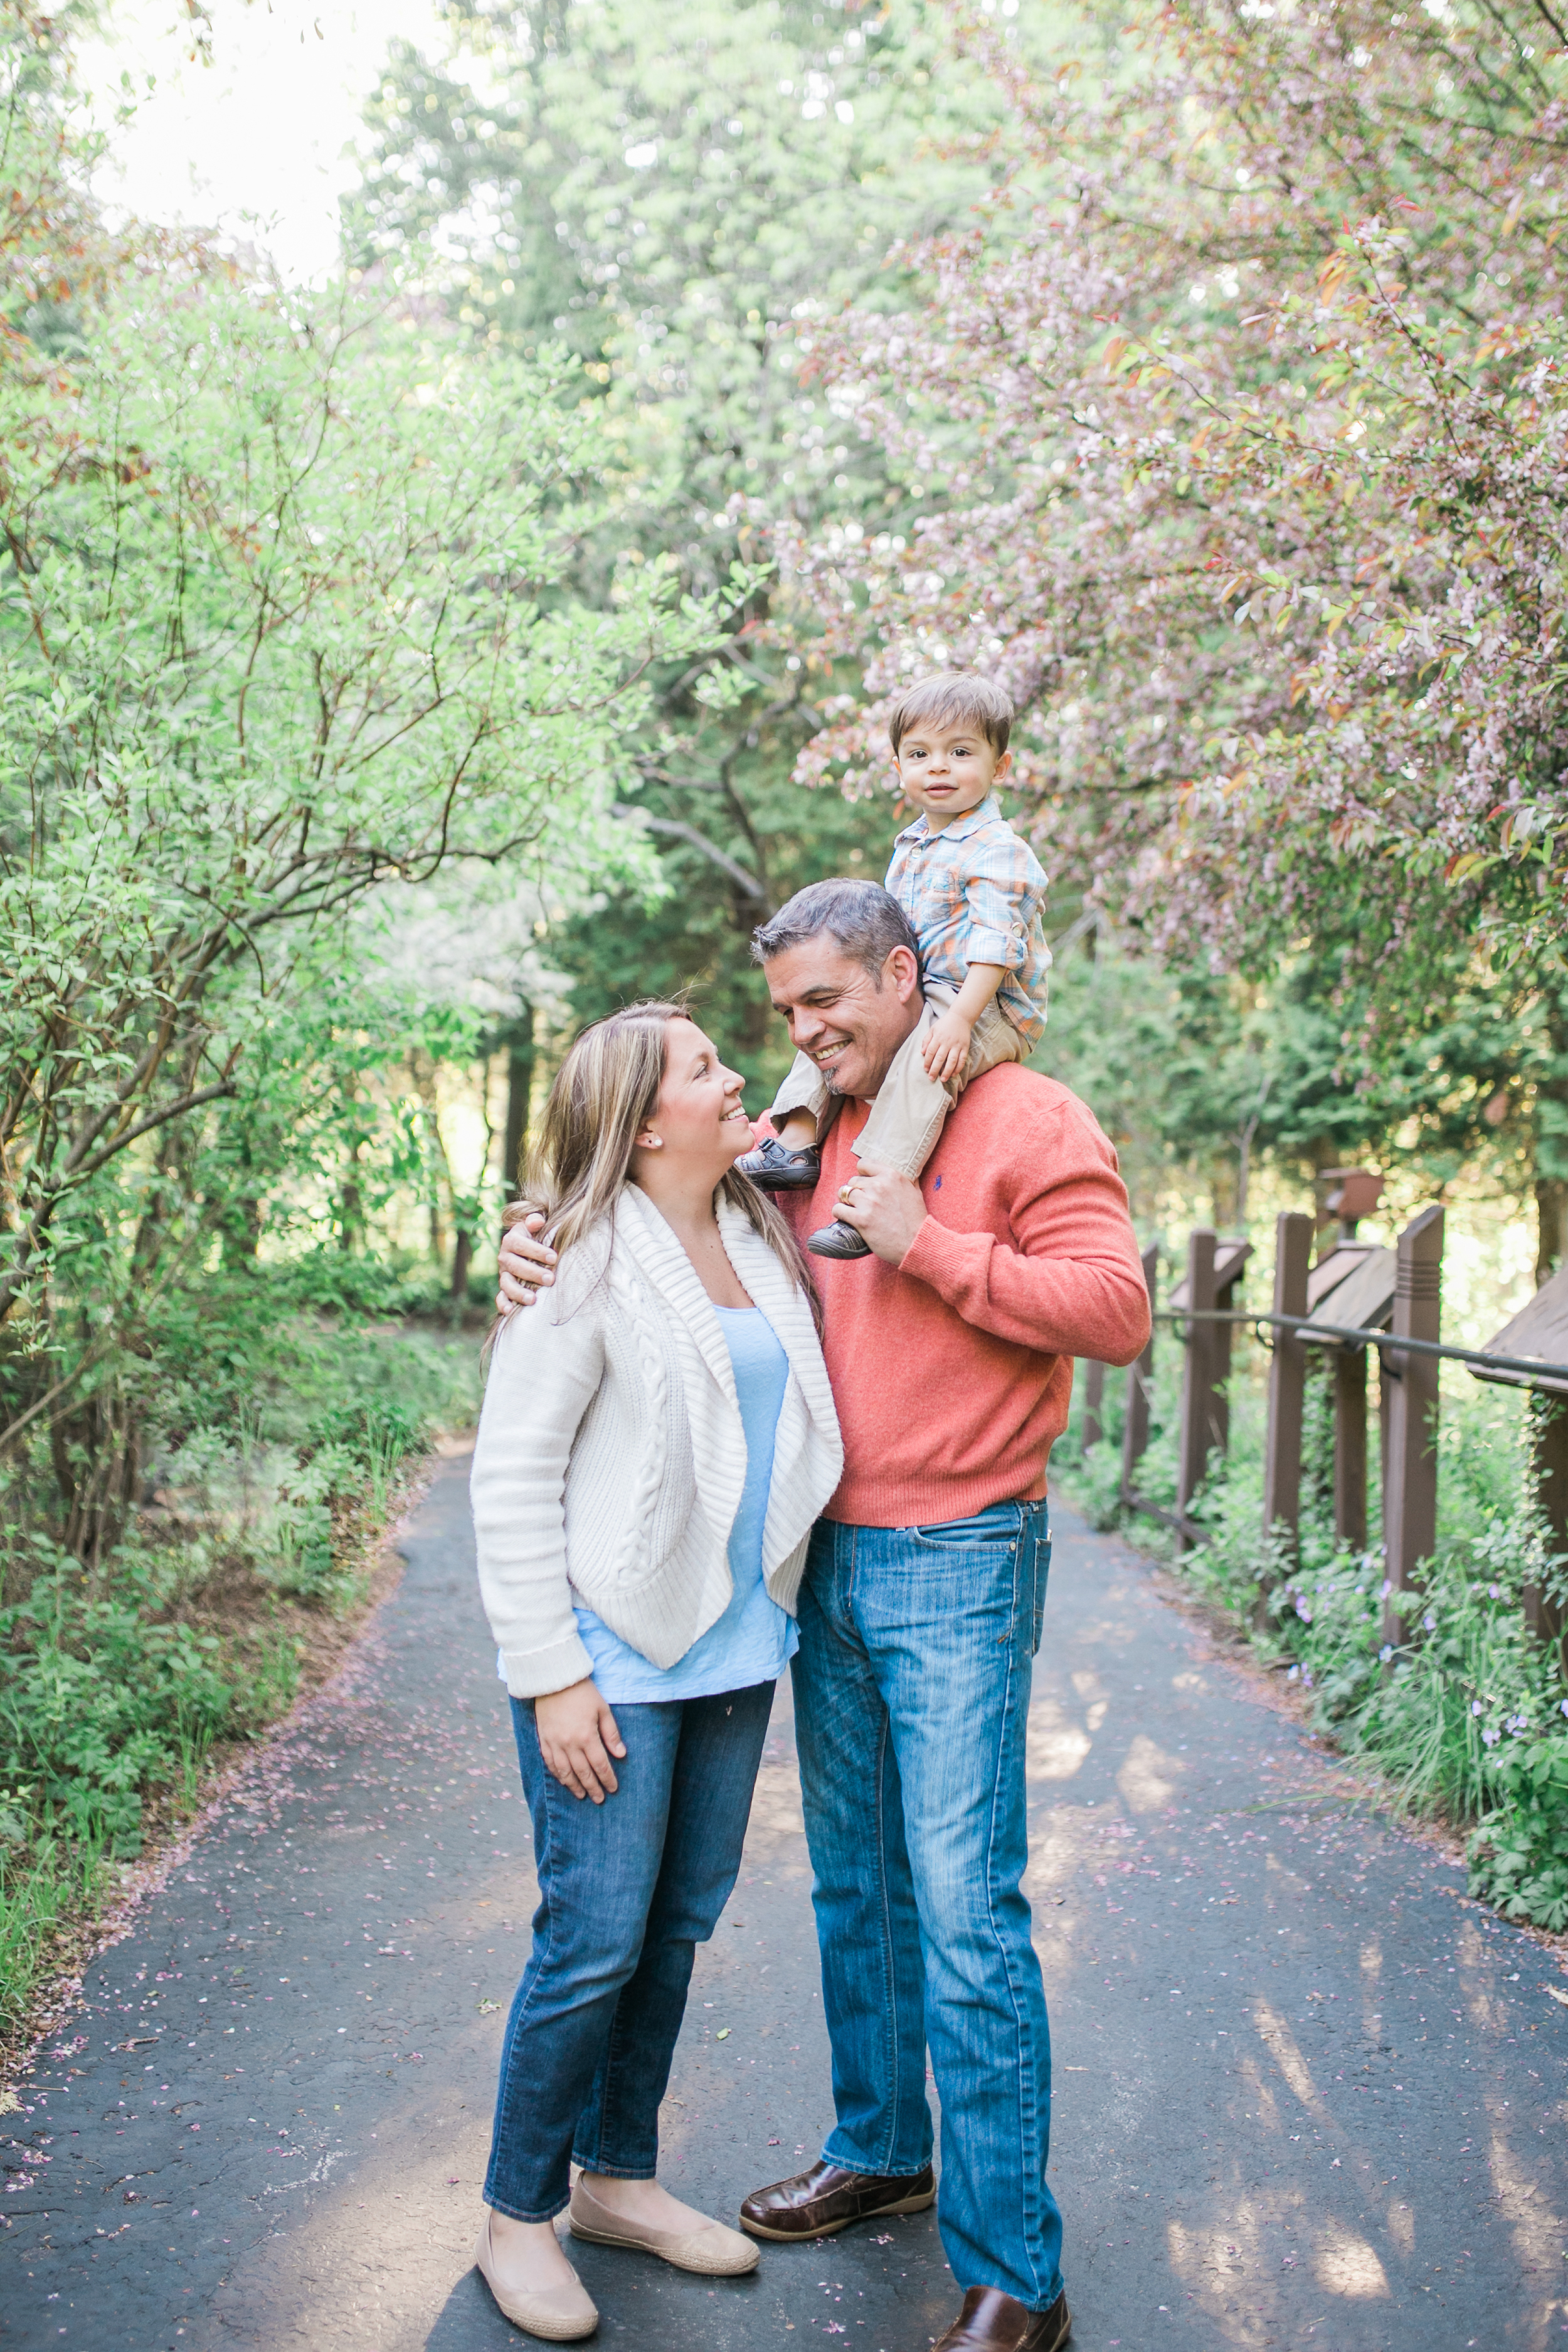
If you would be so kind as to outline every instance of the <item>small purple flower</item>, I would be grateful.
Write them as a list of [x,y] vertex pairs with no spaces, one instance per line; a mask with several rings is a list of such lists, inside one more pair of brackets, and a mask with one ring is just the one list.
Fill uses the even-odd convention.
[[1383,1581],[1381,1587],[1381,1597],[1385,1600],[1389,1598],[1393,1591],[1392,1580],[1386,1578]]
[[1436,1630],[1436,1621],[1435,1615],[1429,1612],[1424,1615],[1422,1622],[1424,1629],[1429,1633]]
[[1500,1735],[1497,1729],[1489,1727],[1482,1732],[1483,1744],[1490,1747],[1499,1741]]
[[1471,1717],[1479,1717],[1483,1711],[1482,1703],[1478,1700],[1471,1703]]
[[1387,1664],[1392,1658],[1394,1654],[1392,1645],[1385,1643],[1380,1650],[1379,1658],[1381,1663]]
[[1488,1587],[1489,1597],[1494,1600],[1501,1598],[1500,1589],[1497,1584],[1493,1583]]

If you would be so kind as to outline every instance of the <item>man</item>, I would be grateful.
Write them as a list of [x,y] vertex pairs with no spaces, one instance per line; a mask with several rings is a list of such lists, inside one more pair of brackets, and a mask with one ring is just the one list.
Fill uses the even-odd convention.
[[[837,2117],[817,2165],[745,2199],[741,2224],[755,2236],[796,2241],[931,2204],[937,2196],[924,2070],[928,2047],[943,2114],[939,2230],[964,2303],[937,2352],[1058,2352],[1071,2330],[1059,2265],[1061,2216],[1047,2184],[1050,2065],[1047,2007],[1021,1881],[1026,1864],[1025,1727],[1049,1557],[1044,1466],[1067,1418],[1073,1356],[1124,1364],[1146,1343],[1149,1304],[1114,1154],[1088,1109],[1062,1086],[1013,1064],[991,1070],[964,1089],[919,1181],[855,1160],[852,1150],[897,1050],[923,1016],[916,940],[900,904],[875,884],[833,879],[796,894],[754,939],[774,1005],[842,1104],[805,1187],[784,1193],[809,1232],[836,1215],[859,1231],[873,1256],[821,1265],[826,1356],[845,1444],[845,1477],[815,1531],[801,1601],[795,1676],[797,1733]],[[514,1232],[503,1255],[503,1292],[524,1298],[532,1245]],[[757,1152],[757,1172],[777,1182],[779,1155]]]

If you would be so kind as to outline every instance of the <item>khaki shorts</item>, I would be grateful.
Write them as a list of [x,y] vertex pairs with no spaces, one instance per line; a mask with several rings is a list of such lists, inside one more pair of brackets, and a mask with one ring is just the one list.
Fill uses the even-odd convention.
[[[924,985],[925,1014],[896,1054],[853,1151],[859,1160],[886,1166],[917,1180],[937,1142],[946,1116],[969,1081],[1005,1063],[1027,1061],[1033,1047],[1012,1025],[992,1000],[974,1024],[968,1063],[962,1077],[944,1086],[931,1078],[924,1067],[921,1049],[938,1017],[956,1001],[958,990],[950,983],[933,980]],[[775,1126],[792,1112],[807,1109],[816,1117],[818,1142],[827,1129],[837,1102],[822,1073],[805,1055],[798,1053],[772,1108]]]

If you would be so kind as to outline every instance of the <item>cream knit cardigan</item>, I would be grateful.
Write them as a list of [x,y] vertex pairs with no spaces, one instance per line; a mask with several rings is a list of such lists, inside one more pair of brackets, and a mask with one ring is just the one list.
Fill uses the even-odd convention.
[[[729,1351],[718,1318],[680,1243],[644,1193],[628,1183],[605,1223],[563,1255],[556,1283],[530,1310],[513,1312],[495,1342],[469,1483],[482,1597],[512,1696],[534,1697],[569,1686],[593,1672],[572,1612],[579,1601],[658,1667],[672,1666],[722,1613],[733,1591],[726,1548],[745,1481],[747,1451]],[[805,1293],[740,1211],[720,1207],[720,1232],[735,1273],[784,1348],[790,1368],[777,1428],[763,1547],[763,1575],[772,1598],[794,1614],[811,1525],[839,1483],[844,1455],[827,1373]]]

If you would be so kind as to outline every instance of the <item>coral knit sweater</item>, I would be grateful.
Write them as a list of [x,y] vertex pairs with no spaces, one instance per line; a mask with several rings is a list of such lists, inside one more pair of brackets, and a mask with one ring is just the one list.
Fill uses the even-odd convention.
[[[847,1524],[901,1528],[971,1516],[999,1501],[1043,1496],[1048,1452],[1067,1422],[1074,1356],[1122,1366],[1139,1355],[1150,1332],[1149,1301],[1114,1151],[1087,1107],[1059,1083],[1011,1064],[977,1077],[952,1112],[920,1183],[929,1213],[902,1262],[810,1260],[825,1304],[825,1351],[845,1446],[845,1474],[824,1515]],[[848,1100],[824,1143],[822,1172],[816,1192],[775,1195],[804,1235],[831,1220],[838,1189],[857,1171],[851,1150],[870,1106]]]

